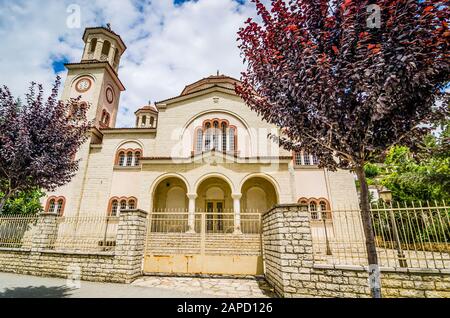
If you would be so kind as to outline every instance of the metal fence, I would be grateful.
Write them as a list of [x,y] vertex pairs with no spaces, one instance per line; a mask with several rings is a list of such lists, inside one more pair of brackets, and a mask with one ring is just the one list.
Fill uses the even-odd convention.
[[146,254],[159,254],[163,255],[170,254],[204,254],[217,255],[221,254],[228,255],[232,254],[237,255],[253,255],[261,253],[261,213],[240,212],[240,228],[235,227],[235,215],[232,211],[214,212],[196,211],[194,215],[190,217],[188,211],[157,210],[159,211],[150,213],[146,249]]
[[48,248],[53,250],[62,251],[98,252],[99,251],[110,251],[114,250],[116,243],[116,237],[119,220],[119,217],[107,217],[103,216],[83,217],[58,217],[57,222],[57,231]]
[[[225,234],[230,234],[235,233],[235,213],[231,210],[225,210],[221,212],[206,212],[203,210],[197,210],[194,214],[193,231],[199,234],[202,230],[202,224],[206,225],[204,231],[208,233]],[[154,211],[150,215],[151,222],[150,226],[151,232],[166,233],[184,233],[190,231],[189,220],[189,212],[185,210],[167,209]],[[261,231],[261,213],[250,210],[246,210],[240,213],[240,233],[247,234],[259,234]]]
[[[428,268],[438,269],[450,268],[450,216],[449,207],[445,205],[429,204],[397,204],[391,205],[381,204],[373,206],[370,213],[373,227],[378,258],[380,266],[393,267]],[[343,210],[341,211],[326,211],[325,218],[315,212],[310,212],[314,257],[316,263],[349,265],[367,265],[367,256],[360,210]]]
[[0,217],[0,248],[30,248],[31,246],[33,234],[34,230],[35,230],[38,218],[37,216],[11,215],[9,216],[4,216]]
[[[114,249],[116,242],[116,236],[119,217],[57,217],[55,231],[52,236],[50,233],[49,244],[44,248],[57,251],[78,251],[83,252],[109,251]],[[38,223],[38,216],[17,216],[4,216],[0,217],[0,248],[30,249],[32,245],[32,238],[36,235]]]

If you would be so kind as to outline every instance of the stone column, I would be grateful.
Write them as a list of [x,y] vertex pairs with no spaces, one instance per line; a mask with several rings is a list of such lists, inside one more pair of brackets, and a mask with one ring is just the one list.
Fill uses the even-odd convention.
[[113,67],[114,69],[114,56],[116,47],[115,47],[112,42],[110,48],[110,50],[108,56],[108,60],[112,68]]
[[232,195],[233,200],[234,220],[234,234],[242,234],[241,227],[241,217],[240,212],[241,214],[240,204],[240,200],[242,196],[242,194],[240,193],[235,193],[233,194]]
[[90,39],[86,42],[85,47],[83,53],[82,60],[88,60],[88,56],[91,44],[92,38]]
[[57,219],[58,215],[55,213],[40,213],[39,216],[36,227],[36,230],[33,235],[32,240],[31,250],[35,252],[42,251],[40,250],[51,248],[57,237],[57,233],[58,229]]
[[196,193],[188,193],[187,196],[189,200],[188,219],[188,233],[195,233],[195,201],[197,197],[198,197]]
[[120,212],[116,241],[114,265],[114,276],[116,281],[121,281],[125,283],[130,283],[136,278],[142,275],[142,265],[145,249],[145,244],[147,225],[147,212],[135,209],[137,210],[124,210]]
[[103,47],[104,40],[99,38],[97,40],[97,44],[94,53],[94,59],[100,61],[101,57],[101,54]]

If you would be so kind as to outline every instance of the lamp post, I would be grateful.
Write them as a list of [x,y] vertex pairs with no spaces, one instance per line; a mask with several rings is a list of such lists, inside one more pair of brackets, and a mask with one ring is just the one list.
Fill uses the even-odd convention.
[[401,268],[407,267],[407,262],[404,253],[402,249],[397,226],[394,213],[392,207],[392,192],[388,189],[384,189],[379,192],[380,197],[385,203],[389,205],[389,214],[392,226],[394,238],[395,239],[398,258],[399,264]]

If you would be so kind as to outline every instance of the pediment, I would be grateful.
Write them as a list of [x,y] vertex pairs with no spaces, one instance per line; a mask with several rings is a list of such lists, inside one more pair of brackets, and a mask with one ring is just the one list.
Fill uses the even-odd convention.
[[209,95],[213,95],[215,93],[220,93],[223,97],[223,95],[227,95],[231,98],[240,98],[236,93],[234,89],[230,89],[219,85],[215,85],[205,89],[188,94],[179,96],[162,101],[156,103],[156,107],[159,109],[163,109],[168,107],[170,105],[191,100],[197,98]]

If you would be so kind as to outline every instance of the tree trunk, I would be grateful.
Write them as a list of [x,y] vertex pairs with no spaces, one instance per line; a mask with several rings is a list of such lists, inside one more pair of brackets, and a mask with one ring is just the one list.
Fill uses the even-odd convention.
[[360,193],[361,215],[364,232],[366,240],[366,249],[368,257],[369,271],[369,285],[372,297],[375,298],[381,298],[381,281],[380,272],[374,237],[374,234],[370,212],[369,191],[364,169],[364,164],[360,164],[355,169],[360,185]]

